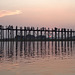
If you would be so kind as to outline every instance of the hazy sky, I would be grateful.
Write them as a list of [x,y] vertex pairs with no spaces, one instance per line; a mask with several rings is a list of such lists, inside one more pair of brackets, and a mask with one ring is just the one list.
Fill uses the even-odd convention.
[[55,27],[65,27],[70,28],[68,27],[74,28],[75,24],[75,0],[0,0],[0,24],[5,25],[10,25],[8,24],[12,25],[16,25],[23,26],[21,25],[25,26],[23,25],[28,26],[36,26],[34,27],[38,26],[41,27],[43,26],[48,27],[52,27],[50,28]]

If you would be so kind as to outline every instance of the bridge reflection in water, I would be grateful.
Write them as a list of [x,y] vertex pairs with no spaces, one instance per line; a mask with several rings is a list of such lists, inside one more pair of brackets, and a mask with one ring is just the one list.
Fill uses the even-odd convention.
[[24,41],[26,42],[0,42],[0,61],[6,60],[10,59],[8,60],[15,60],[13,59],[17,60],[21,58],[26,59],[30,58],[28,59],[33,58],[43,58],[47,57],[52,58],[60,58],[61,59],[74,57],[75,49],[75,42],[73,41],[69,41],[65,42],[67,41],[62,41],[48,42],[38,42],[32,41],[34,42],[30,41],[28,42]]

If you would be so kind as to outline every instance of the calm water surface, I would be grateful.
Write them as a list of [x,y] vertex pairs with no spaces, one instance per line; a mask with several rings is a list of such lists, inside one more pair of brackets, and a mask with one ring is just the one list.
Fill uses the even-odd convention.
[[0,75],[75,75],[75,44],[74,40],[73,42],[68,41],[68,42],[63,41],[65,42],[0,42]]

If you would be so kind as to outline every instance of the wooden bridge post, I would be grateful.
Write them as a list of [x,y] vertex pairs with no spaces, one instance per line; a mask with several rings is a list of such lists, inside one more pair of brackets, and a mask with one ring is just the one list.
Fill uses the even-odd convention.
[[4,42],[4,25],[2,29],[3,34],[3,38],[2,38]]
[[9,25],[8,27],[8,42],[9,40]]
[[13,25],[12,28],[12,33],[11,31],[12,35],[11,37],[13,40]]
[[29,39],[30,41],[32,37],[31,36],[31,31],[29,26],[29,35],[30,35]]
[[44,28],[45,38],[45,42],[46,40],[46,28]]
[[13,35],[13,26],[10,26],[10,38],[12,41]]
[[58,29],[58,41],[60,38],[60,29]]
[[27,40],[27,26],[26,29],[26,33],[25,31],[26,35],[25,33],[26,37],[26,42]]
[[24,42],[26,39],[26,27],[24,27]]
[[41,32],[41,41],[42,39],[42,28],[40,32]]
[[39,31],[38,30],[38,26],[37,28],[37,41],[38,39]]
[[57,40],[57,28],[55,26],[55,40]]
[[[33,26],[33,36],[35,37],[35,28]],[[33,39],[35,40],[35,38]]]
[[64,38],[66,41],[66,29],[64,27]]
[[75,30],[74,32],[74,37],[75,35]]
[[20,27],[20,38],[21,36],[20,40],[22,41],[23,40],[22,37],[22,27]]
[[61,40],[63,40],[63,27],[61,30]]
[[48,27],[48,39],[49,41],[49,36],[50,30]]
[[72,29],[70,29],[70,38],[72,41]]
[[2,42],[4,39],[4,26],[2,26]]
[[17,33],[18,31],[18,27],[16,25],[16,42],[18,39]]
[[7,34],[8,36],[7,31],[7,25],[5,29],[6,33],[6,38],[5,36],[6,40],[7,42]]
[[52,29],[52,41],[53,39],[53,27]]
[[2,42],[2,25],[0,25],[0,39]]
[[11,26],[9,24],[9,39],[11,39],[11,34],[12,36],[11,31]]
[[14,42],[14,29],[12,25],[12,36]]
[[67,38],[69,41],[69,29],[67,29]]
[[74,37],[74,33],[75,33],[73,29],[73,35]]
[[13,41],[14,39],[14,27],[13,29]]
[[2,27],[2,40],[3,42],[4,34],[3,25]]

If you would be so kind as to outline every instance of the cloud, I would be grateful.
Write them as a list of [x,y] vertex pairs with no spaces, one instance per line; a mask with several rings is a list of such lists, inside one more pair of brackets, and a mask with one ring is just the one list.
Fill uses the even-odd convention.
[[19,10],[12,11],[6,10],[0,10],[0,17],[2,17],[12,15],[20,14],[23,13]]

